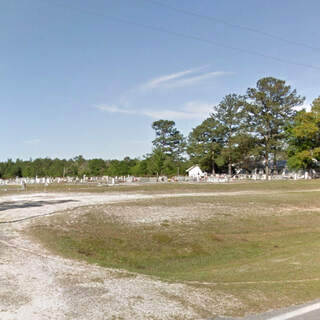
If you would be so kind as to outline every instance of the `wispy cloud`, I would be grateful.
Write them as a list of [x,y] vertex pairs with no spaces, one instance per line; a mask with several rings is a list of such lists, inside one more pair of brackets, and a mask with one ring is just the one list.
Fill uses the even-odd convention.
[[27,144],[31,145],[35,145],[39,144],[41,140],[38,138],[34,138],[36,139],[25,140],[24,143]]
[[201,102],[193,101],[187,103],[182,107],[177,110],[167,109],[144,109],[140,110],[136,109],[130,109],[122,108],[118,106],[114,106],[102,105],[96,106],[97,109],[104,112],[113,113],[125,114],[129,115],[144,116],[149,117],[155,119],[203,119],[208,116],[212,109],[212,104],[207,102]]
[[201,67],[189,69],[174,73],[160,76],[152,79],[134,87],[121,95],[117,102],[114,104],[103,104],[95,106],[95,108],[101,111],[113,114],[119,113],[118,114],[149,117],[155,119],[203,119],[208,116],[212,110],[213,103],[198,101],[187,102],[179,107],[162,109],[150,108],[135,108],[130,106],[137,105],[137,99],[141,99],[141,93],[143,98],[143,96],[153,90],[162,88],[167,89],[176,88],[191,87],[199,85],[217,78],[233,74],[232,72],[220,71],[212,71],[208,72],[209,66],[201,66]]
[[139,86],[139,90],[145,91],[158,88],[173,88],[191,86],[195,85],[202,82],[202,81],[233,74],[232,72],[219,71],[209,72],[204,72],[204,69],[208,68],[208,66],[200,67],[179,72],[154,78]]
[[216,72],[212,72],[204,73],[200,75],[197,75],[192,77],[186,78],[181,79],[170,84],[167,85],[172,88],[177,87],[181,87],[192,86],[205,80],[219,77],[234,74],[230,72],[226,72],[218,71]]
[[174,82],[174,80],[183,78],[184,77],[190,74],[192,74],[204,68],[205,67],[198,67],[200,68],[196,68],[183,71],[167,75],[162,76],[155,78],[152,79],[142,85],[142,88],[150,88],[150,89],[165,85],[169,83],[170,82]]
[[95,107],[98,109],[98,110],[107,112],[112,113],[130,114],[136,114],[138,113],[134,110],[127,109],[125,108],[121,108],[117,106],[113,105],[99,105]]

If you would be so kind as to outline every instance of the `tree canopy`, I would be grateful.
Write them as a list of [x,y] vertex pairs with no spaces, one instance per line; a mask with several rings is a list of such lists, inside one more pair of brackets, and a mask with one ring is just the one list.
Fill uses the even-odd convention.
[[310,112],[303,110],[298,113],[293,122],[287,129],[288,139],[288,155],[289,157],[288,162],[290,167],[294,169],[310,169],[319,167],[320,155],[320,97],[313,101]]
[[153,141],[154,148],[159,150],[169,157],[173,160],[177,160],[181,159],[182,155],[185,150],[186,145],[184,136],[180,132],[175,126],[175,122],[170,120],[159,120],[152,123],[152,127],[155,131],[156,138]]
[[304,101],[306,99],[298,95],[295,89],[291,89],[290,85],[286,85],[285,81],[270,77],[259,79],[255,88],[249,88],[247,91],[247,95],[249,100],[247,104],[247,120],[250,125],[253,135],[259,139],[259,143],[258,147],[265,161],[265,171],[268,180],[270,153],[276,156],[277,152],[281,147],[284,140],[284,135],[286,123],[292,121],[296,113],[294,108],[301,105]]
[[232,163],[239,161],[239,154],[238,152],[240,135],[245,131],[246,125],[245,118],[246,120],[245,104],[245,100],[244,96],[234,94],[226,95],[218,105],[214,107],[214,112],[210,115],[217,120],[219,129],[218,130],[220,137],[222,147],[221,154],[225,162],[228,166],[228,173],[231,177],[232,171]]
[[192,130],[189,135],[188,139],[188,143],[187,152],[189,154],[191,162],[200,164],[202,168],[203,168],[209,172],[215,173],[217,165],[223,162],[221,155],[222,144],[221,129],[217,120],[215,120],[213,116],[206,119],[199,125]]

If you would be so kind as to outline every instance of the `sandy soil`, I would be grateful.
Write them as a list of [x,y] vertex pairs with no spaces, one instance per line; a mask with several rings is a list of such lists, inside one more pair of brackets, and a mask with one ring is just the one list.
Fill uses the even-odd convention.
[[[23,229],[29,226],[35,221],[39,222],[45,216],[76,207],[159,197],[185,196],[184,194],[166,195],[118,194],[83,194],[40,193],[34,194],[5,196],[0,198],[0,320],[73,319],[202,319],[225,313],[235,308],[241,307],[241,303],[235,298],[218,291],[214,293],[184,284],[170,284],[150,277],[129,273],[123,270],[108,269],[75,261],[64,259],[46,251],[40,244],[34,242],[23,233]],[[194,194],[204,196],[219,194],[205,193]],[[238,193],[225,193],[230,195]]]

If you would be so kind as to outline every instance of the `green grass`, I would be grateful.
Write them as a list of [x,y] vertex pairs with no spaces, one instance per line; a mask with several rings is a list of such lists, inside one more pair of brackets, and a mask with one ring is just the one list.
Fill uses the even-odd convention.
[[[103,267],[120,268],[135,272],[158,277],[166,281],[180,282],[233,294],[243,302],[244,307],[234,311],[234,315],[240,315],[246,312],[256,312],[319,298],[320,287],[320,201],[319,192],[303,192],[303,190],[318,189],[319,182],[289,182],[254,183],[254,190],[268,190],[267,194],[208,197],[186,197],[135,201],[91,208],[86,208],[86,213],[77,215],[84,209],[79,208],[74,212],[49,218],[48,224],[36,225],[30,230],[31,234],[53,251],[66,257],[98,264]],[[156,207],[159,213],[174,209],[178,211],[191,210],[200,215],[206,213],[209,217],[182,223],[167,220],[157,224],[134,224],[126,223],[109,214],[113,210],[122,210],[123,214],[133,214],[137,210],[147,210]],[[208,186],[216,191],[236,191],[253,189],[253,185],[243,184]],[[311,282],[307,279],[319,279]],[[184,184],[177,188],[185,188]]]

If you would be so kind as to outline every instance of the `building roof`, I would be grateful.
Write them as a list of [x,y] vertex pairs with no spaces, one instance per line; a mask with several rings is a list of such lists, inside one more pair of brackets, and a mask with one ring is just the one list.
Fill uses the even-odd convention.
[[196,165],[194,165],[187,169],[186,172],[188,172],[197,167],[201,170],[201,169],[197,163]]

